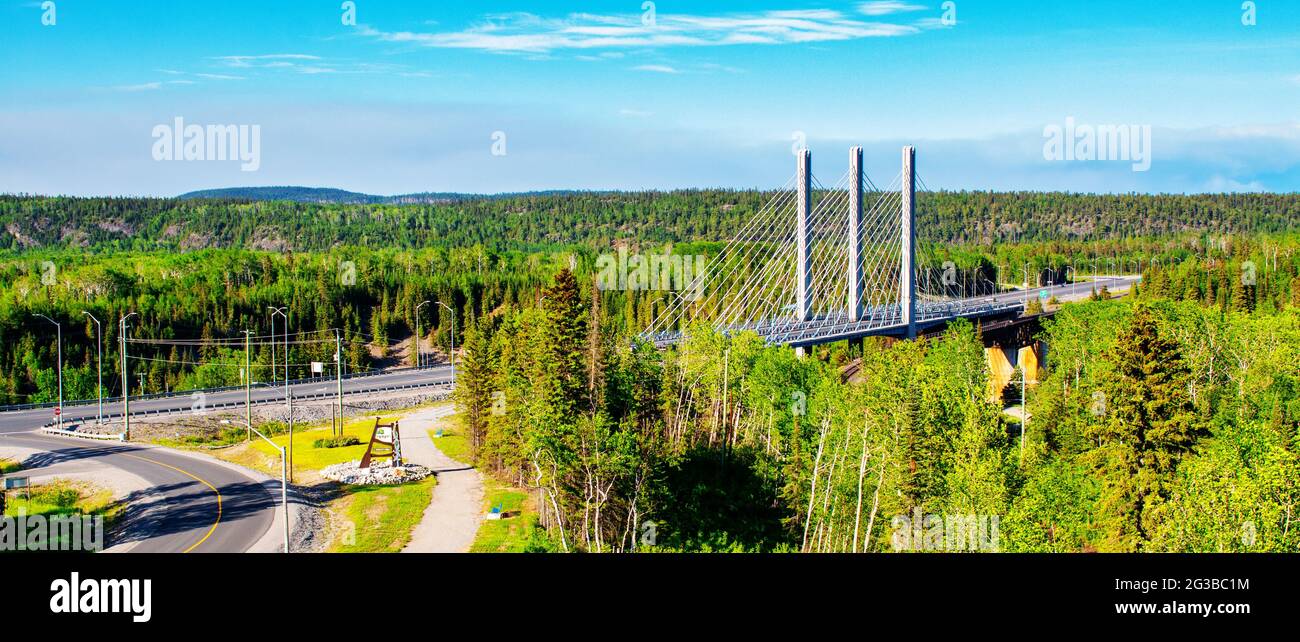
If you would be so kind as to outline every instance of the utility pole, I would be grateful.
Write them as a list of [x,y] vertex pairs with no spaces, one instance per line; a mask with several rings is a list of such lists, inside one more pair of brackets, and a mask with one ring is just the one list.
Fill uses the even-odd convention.
[[274,376],[276,376],[276,359],[274,345],[275,336],[274,327],[274,319],[279,310],[279,309],[269,306],[266,308],[271,311],[270,318],[270,332],[272,343],[271,358],[272,356],[271,382],[274,382]]
[[56,326],[57,367],[58,385],[58,429],[63,430],[63,386],[62,367],[61,344],[61,324],[42,314],[34,314],[34,316],[43,318],[52,323]]
[[421,339],[422,338],[419,314],[420,308],[431,303],[426,299],[415,308],[416,325],[415,346],[416,362],[415,366],[418,371],[422,366],[422,362]]
[[336,339],[336,354],[335,354],[337,378],[338,435],[340,437],[343,433],[343,422],[342,369],[343,361],[341,347],[341,336],[338,329],[335,329]]
[[251,413],[251,382],[252,378],[250,349],[251,351],[251,331],[244,329],[245,339],[245,352],[246,362],[244,375],[246,392],[246,414],[247,440],[251,441],[252,434]]
[[451,352],[449,355],[449,360],[451,367],[451,375],[454,382],[455,376],[455,337],[456,315],[455,310],[438,300],[436,303],[446,309],[451,314]]
[[130,441],[129,385],[128,380],[129,375],[127,355],[126,329],[129,327],[126,322],[131,316],[138,315],[134,311],[120,318],[121,357],[122,361],[121,373],[122,371],[122,389],[123,409],[124,431],[124,439]]
[[103,393],[102,370],[102,327],[99,320],[93,315],[86,311],[83,311],[83,315],[87,316],[96,324],[97,330],[97,363],[98,381],[97,385],[98,413],[97,423],[102,425],[103,421]]
[[285,318],[285,370],[284,375],[285,395],[287,400],[289,393],[289,355],[288,332],[289,319],[286,312],[287,306],[277,308],[268,306],[268,310],[272,310],[271,319],[271,335],[272,375],[271,380],[274,384],[275,369],[275,347],[274,318],[277,313]]
[[293,403],[292,390],[288,390],[288,403],[289,407],[288,416],[288,428],[289,432],[288,445],[288,481],[293,483],[293,472],[294,468],[293,461],[294,424]]

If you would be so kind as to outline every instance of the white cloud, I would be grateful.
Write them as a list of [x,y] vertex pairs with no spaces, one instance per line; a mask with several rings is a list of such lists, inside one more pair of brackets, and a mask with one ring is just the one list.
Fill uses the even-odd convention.
[[878,0],[880,1],[863,2],[858,5],[858,11],[864,15],[873,16],[878,16],[896,13],[922,10],[927,8],[921,5],[911,4],[896,0]]
[[[562,18],[546,18],[527,13],[491,14],[478,24],[460,31],[428,32],[385,32],[366,25],[358,27],[359,34],[383,41],[439,48],[457,48],[510,53],[546,53],[559,50],[721,46],[752,44],[785,44],[851,40],[875,37],[894,37],[919,33],[917,26],[864,21],[833,10],[811,10],[769,11],[711,16],[658,13],[655,25],[643,25],[639,14],[603,15],[575,13]],[[903,3],[884,3],[906,7]]]
[[653,116],[653,112],[628,108],[618,110],[620,115],[628,117],[645,118]]
[[111,88],[118,91],[134,92],[143,91],[148,91],[161,89],[163,83],[159,82],[140,83],[139,84],[115,86]]
[[674,74],[680,73],[677,69],[671,66],[654,64],[647,64],[645,65],[640,65],[633,68],[635,70],[659,73]]
[[213,57],[212,59],[222,62],[228,66],[245,68],[258,67],[277,67],[290,66],[294,64],[286,61],[313,61],[320,60],[319,56],[303,54],[268,54],[264,55],[234,55]]

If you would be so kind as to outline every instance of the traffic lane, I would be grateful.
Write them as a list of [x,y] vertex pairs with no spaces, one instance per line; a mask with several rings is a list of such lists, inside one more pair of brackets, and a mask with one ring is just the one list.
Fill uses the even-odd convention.
[[242,552],[253,546],[271,526],[278,503],[266,485],[236,471],[217,464],[169,452],[164,449],[130,445],[108,445],[33,434],[0,434],[2,442],[43,450],[24,462],[24,467],[36,469],[68,460],[90,461],[120,469],[141,477],[151,486],[124,497],[130,508],[121,525],[109,535],[107,545],[132,552]]
[[[344,381],[344,395],[376,387],[414,384],[449,378],[452,371],[448,366],[428,370],[390,373]],[[0,433],[31,430],[42,426],[54,420],[53,407],[0,413]],[[133,415],[145,412],[192,408],[197,401],[187,394],[168,398],[133,400],[131,406]],[[319,380],[290,386],[296,397],[337,391],[337,380]],[[98,404],[64,405],[64,422],[94,420],[98,415]],[[241,403],[245,401],[244,389],[206,393],[203,402],[208,407],[229,403]],[[252,388],[252,400],[256,402],[284,400],[283,387],[271,388],[262,385]],[[122,405],[119,400],[105,406],[105,414],[120,413]]]
[[1084,291],[1090,292],[1093,287],[1106,287],[1110,289],[1131,287],[1138,280],[1119,277],[1103,277],[1096,281],[1082,282],[1072,284],[1036,287],[1025,290],[1018,290],[1005,292],[994,295],[986,295],[965,300],[972,302],[1004,302],[1010,300],[1023,299],[1027,294],[1036,296],[1041,292],[1046,292],[1049,297],[1054,294],[1067,294]]

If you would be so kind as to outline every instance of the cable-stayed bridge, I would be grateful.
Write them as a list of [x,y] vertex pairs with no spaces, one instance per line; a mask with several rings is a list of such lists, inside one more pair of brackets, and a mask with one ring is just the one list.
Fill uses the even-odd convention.
[[925,183],[916,173],[915,148],[903,147],[901,170],[882,190],[863,171],[861,147],[850,148],[849,168],[829,189],[814,177],[810,150],[798,152],[796,173],[739,231],[681,293],[677,292],[641,336],[662,348],[677,343],[693,326],[706,325],[726,334],[752,331],[772,343],[802,347],[875,335],[914,338],[920,330],[958,318],[979,318],[1011,314],[1024,308],[1029,295],[1054,291],[1054,287],[1030,290],[1027,273],[1023,291],[1003,291],[1000,278],[978,271],[959,274],[951,262],[940,262],[934,244],[918,244],[916,225],[916,187]]

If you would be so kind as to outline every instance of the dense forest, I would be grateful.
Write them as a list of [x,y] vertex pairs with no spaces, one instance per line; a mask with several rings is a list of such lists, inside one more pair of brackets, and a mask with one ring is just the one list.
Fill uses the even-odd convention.
[[1295,551],[1300,544],[1296,521],[1300,486],[1300,299],[1277,310],[1250,311],[1193,295],[1177,302],[1147,290],[1136,300],[1102,300],[1066,305],[1047,325],[1043,337],[1053,354],[1048,376],[1028,392],[1032,416],[1023,429],[989,400],[988,365],[976,326],[959,322],[940,338],[910,342],[869,341],[861,357],[862,384],[844,382],[832,354],[845,346],[822,348],[816,358],[798,359],[790,348],[767,346],[755,335],[720,336],[705,326],[694,327],[687,342],[664,352],[616,339],[601,322],[600,301],[564,269],[540,305],[481,320],[469,329],[457,392],[480,466],[536,490],[548,526],[533,545],[540,550],[873,551],[906,550],[1098,551]]
[[[176,250],[230,248],[307,252],[346,246],[413,249],[431,247],[457,248],[481,245],[490,250],[548,251],[571,244],[600,249],[621,242],[651,245],[689,241],[724,241],[773,196],[763,191],[691,190],[671,192],[612,192],[544,193],[480,198],[433,204],[341,204],[205,199],[88,198],[0,196],[0,249],[91,248],[98,250]],[[1300,196],[1269,194],[1195,195],[1085,195],[1058,193],[925,192],[918,194],[918,238],[932,243],[989,246],[1008,242],[1101,241],[1168,236],[1188,232],[1209,234],[1290,232],[1300,217]]]
[[[988,516],[996,516],[996,551],[1296,550],[1297,455],[1300,451],[1300,201],[1295,195],[1107,196],[1058,194],[922,193],[923,271],[952,259],[962,289],[1085,279],[1089,273],[1142,273],[1136,298],[1067,304],[1045,325],[1049,370],[1026,394],[1031,417],[1023,427],[990,399],[987,362],[976,325],[957,323],[943,337],[915,342],[868,341],[860,352],[844,344],[819,347],[807,360],[748,335],[721,336],[700,324],[678,348],[656,351],[635,338],[671,299],[666,291],[599,289],[597,259],[620,249],[715,257],[725,241],[769,196],[763,192],[711,192],[534,194],[415,205],[302,203],[279,201],[0,197],[0,405],[51,401],[57,396],[55,329],[37,313],[62,322],[66,399],[95,397],[96,327],[85,312],[102,320],[106,395],[120,394],[119,318],[134,311],[129,358],[133,394],[235,384],[244,360],[240,333],[270,334],[270,306],[289,306],[292,376],[303,376],[310,361],[331,361],[337,333],[349,372],[397,364],[390,352],[415,333],[417,306],[425,299],[447,303],[424,307],[420,330],[446,354],[454,328],[460,358],[458,400],[472,437],[476,463],[535,491],[546,518],[534,546],[540,550],[755,550],[876,551],[926,549],[933,516],[952,516],[986,525],[962,549],[989,550]],[[264,345],[249,355],[257,380],[268,380],[275,355]],[[839,366],[860,358],[859,383],[845,382]]]

